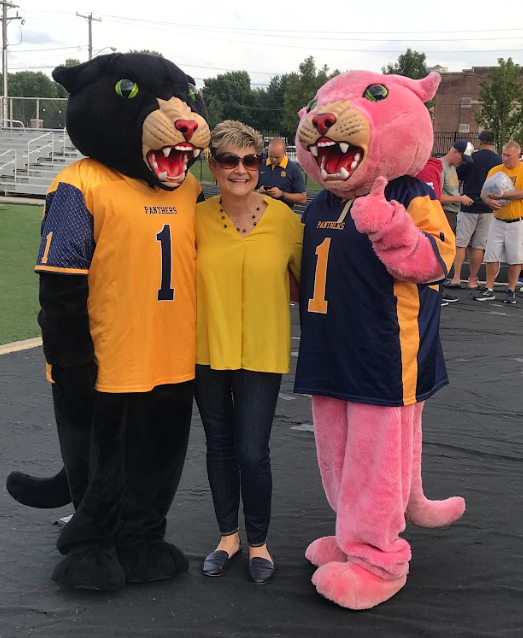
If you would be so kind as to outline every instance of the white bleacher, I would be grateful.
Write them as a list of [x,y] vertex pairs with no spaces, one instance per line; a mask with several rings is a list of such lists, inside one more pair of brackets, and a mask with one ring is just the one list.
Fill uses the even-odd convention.
[[0,194],[7,195],[13,194],[24,195],[44,195],[56,175],[67,165],[83,157],[73,145],[66,131],[53,129],[7,128],[0,128]]

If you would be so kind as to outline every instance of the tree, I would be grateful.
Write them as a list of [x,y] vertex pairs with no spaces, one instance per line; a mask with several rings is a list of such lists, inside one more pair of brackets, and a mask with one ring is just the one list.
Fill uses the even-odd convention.
[[397,62],[393,64],[388,64],[384,67],[382,67],[382,73],[387,74],[393,74],[405,76],[414,79],[421,79],[427,76],[429,72],[426,63],[426,55],[420,52],[414,51],[409,48],[408,47],[406,53],[399,56]]
[[292,73],[287,76],[285,89],[284,102],[284,111],[282,123],[284,131],[292,135],[295,133],[299,122],[298,112],[304,106],[306,106],[315,95],[317,91],[326,81],[339,74],[338,69],[330,73],[327,64],[317,71],[314,59],[311,55],[300,64],[298,73]]
[[267,88],[258,88],[254,90],[254,96],[256,108],[251,114],[254,123],[252,125],[260,131],[277,132],[283,131],[284,98],[286,91],[289,76],[286,74],[273,76]]
[[13,97],[56,97],[56,88],[55,83],[51,80],[49,76],[42,72],[26,71],[21,71],[13,74],[9,74],[8,78],[9,84],[9,95]]
[[136,50],[132,49],[134,50],[129,50],[128,53],[142,53],[159,56],[159,57],[163,57],[163,54],[157,51],[153,50],[146,49]]
[[256,107],[254,93],[251,88],[249,74],[245,71],[230,71],[212,78],[204,79],[204,86],[202,90],[202,95],[206,103],[209,114],[209,124],[211,128],[224,119],[238,120],[251,125],[253,107]]
[[66,67],[79,65],[81,63],[79,59],[71,58],[67,58],[69,59],[66,59],[63,65],[63,66],[67,66]]
[[[386,67],[382,67],[382,71],[385,75],[390,74],[400,75],[414,79],[424,79],[429,73],[426,63],[426,55],[420,52],[414,51],[407,47],[406,53],[399,56],[397,62],[393,64],[389,63]],[[435,103],[435,99],[425,102],[426,106],[431,112]]]
[[506,60],[499,58],[497,67],[490,68],[488,79],[480,84],[480,95],[481,111],[476,117],[478,123],[494,132],[498,150],[510,139],[514,139],[523,144],[523,72],[521,67],[513,62],[512,57]]

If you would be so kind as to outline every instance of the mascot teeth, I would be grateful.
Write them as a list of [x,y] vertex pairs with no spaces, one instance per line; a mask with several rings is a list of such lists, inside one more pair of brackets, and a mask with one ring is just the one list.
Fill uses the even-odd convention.
[[158,174],[158,178],[162,181],[166,181],[167,179],[167,172],[163,172]]
[[162,149],[162,151],[164,155],[164,157],[168,157],[169,156],[171,151],[171,147],[166,147]]
[[201,149],[195,149],[197,148],[193,149],[193,157],[196,158],[200,155],[201,151]]
[[344,181],[348,179],[360,164],[364,155],[363,150],[358,146],[353,145],[347,142],[336,142],[328,138],[322,137],[309,147],[309,151],[316,160],[320,170],[321,178],[325,181]]

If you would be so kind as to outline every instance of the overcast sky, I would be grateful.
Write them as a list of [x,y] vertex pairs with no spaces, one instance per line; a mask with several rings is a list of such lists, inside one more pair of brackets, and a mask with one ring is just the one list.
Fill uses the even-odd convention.
[[75,58],[85,61],[88,57],[88,22],[75,13],[91,14],[102,22],[93,22],[93,54],[111,46],[124,53],[131,49],[155,49],[197,79],[198,86],[202,86],[202,80],[228,70],[248,70],[253,84],[265,86],[273,75],[296,71],[300,62],[311,54],[319,67],[325,64],[331,69],[362,69],[380,71],[383,65],[394,61],[408,47],[426,53],[428,66],[439,64],[454,72],[474,66],[495,65],[499,57],[510,58],[523,65],[523,0],[509,0],[496,4],[489,0],[444,0],[422,3],[417,0],[377,0],[355,3],[348,0],[289,0],[278,2],[195,0],[188,2],[112,0],[20,0],[19,9],[9,9],[9,17],[15,17],[17,10],[26,22],[14,20],[9,23],[9,71],[40,70],[48,73],[67,58]]

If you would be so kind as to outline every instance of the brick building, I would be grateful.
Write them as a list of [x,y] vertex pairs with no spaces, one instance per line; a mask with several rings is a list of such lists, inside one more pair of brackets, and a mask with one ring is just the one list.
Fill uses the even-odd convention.
[[442,72],[440,85],[435,100],[433,125],[435,134],[452,132],[460,133],[465,135],[478,133],[480,128],[476,121],[476,116],[480,110],[479,96],[480,92],[480,83],[487,79],[490,67],[473,67],[469,69],[465,69],[459,72]]

